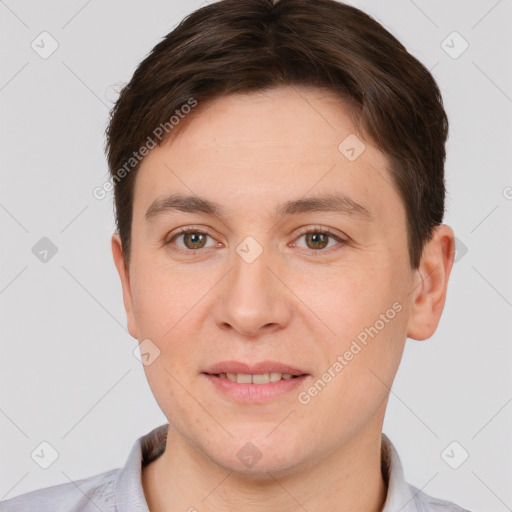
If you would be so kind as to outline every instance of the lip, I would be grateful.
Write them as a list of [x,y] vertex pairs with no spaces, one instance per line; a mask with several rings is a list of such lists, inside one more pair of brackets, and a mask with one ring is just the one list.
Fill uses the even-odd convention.
[[[212,375],[217,375],[223,373],[256,374],[261,374],[275,372],[284,374],[288,373],[294,376],[308,375],[308,372],[286,364],[276,361],[263,361],[250,364],[232,360],[230,361],[224,361],[216,363],[203,372],[204,373]],[[262,384],[258,386],[264,386]]]
[[[264,361],[250,364],[237,361],[225,361],[214,364],[208,370],[202,373],[220,394],[234,402],[240,404],[262,404],[281,396],[289,393],[301,386],[311,375],[307,372],[290,365],[274,361]],[[241,383],[233,382],[226,378],[218,377],[222,373],[261,374],[276,372],[284,374],[292,374],[293,378],[264,384]]]
[[270,383],[263,384],[241,383],[233,382],[226,378],[222,378],[214,375],[204,373],[204,375],[217,391],[237,404],[262,404],[291,392],[303,384],[305,380],[309,379],[310,375],[303,375],[293,378]]

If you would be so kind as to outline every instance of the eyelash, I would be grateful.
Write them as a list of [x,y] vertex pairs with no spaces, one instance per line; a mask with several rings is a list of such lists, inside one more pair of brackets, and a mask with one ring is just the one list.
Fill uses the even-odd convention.
[[[306,230],[299,233],[296,239],[308,234],[322,234],[327,235],[331,238],[335,239],[338,243],[338,245],[327,249],[302,249],[314,253],[330,253],[333,249],[336,250],[340,248],[339,246],[343,246],[347,244],[347,241],[341,238],[336,234],[328,229],[317,227],[311,227]],[[205,235],[213,238],[209,233],[193,227],[185,227],[187,228],[182,228],[175,233],[164,245],[171,245],[175,239],[184,234],[191,233]],[[194,250],[190,249],[186,249],[176,246],[172,249],[182,254],[186,254],[191,256],[205,250],[204,248]]]

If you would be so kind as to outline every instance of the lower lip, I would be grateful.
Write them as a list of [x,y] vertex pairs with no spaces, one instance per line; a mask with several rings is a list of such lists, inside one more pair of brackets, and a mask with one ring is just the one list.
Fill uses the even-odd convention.
[[303,383],[310,375],[304,375],[289,379],[282,379],[278,381],[264,384],[241,383],[233,382],[228,379],[209,374],[203,374],[219,391],[230,398],[237,403],[244,404],[265,403],[272,399],[293,391]]

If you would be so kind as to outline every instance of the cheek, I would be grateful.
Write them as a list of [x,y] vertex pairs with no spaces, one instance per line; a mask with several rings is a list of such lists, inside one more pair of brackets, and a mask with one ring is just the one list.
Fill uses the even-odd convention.
[[174,269],[167,264],[160,262],[158,258],[139,257],[134,265],[137,270],[132,279],[133,308],[136,321],[142,336],[152,339],[161,340],[171,335],[174,328],[193,306],[198,299],[199,288],[193,274],[184,270]]
[[[143,366],[149,384],[162,410],[166,411],[169,403],[182,403],[186,410],[186,402],[181,395],[193,376],[193,372],[197,366],[197,355],[194,351],[194,335],[191,324],[197,311],[194,307],[198,300],[198,289],[193,293],[187,292],[187,280],[175,272],[166,271],[150,265],[137,267],[140,269],[132,286],[132,293],[135,298],[133,308],[140,339],[147,347],[152,355],[152,362]],[[140,352],[144,352],[142,345]],[[191,288],[189,280],[188,287]]]
[[404,296],[405,284],[399,274],[390,267],[380,266],[375,268],[348,272],[339,272],[329,280],[330,286],[326,287],[324,282],[312,279],[309,283],[316,283],[314,288],[310,287],[308,293],[305,287],[299,292],[306,296],[305,301],[321,319],[325,334],[316,338],[316,349],[322,364],[319,377],[309,395],[319,411],[324,409],[334,422],[337,417],[347,418],[347,421],[360,421],[375,410],[386,397],[401,359],[406,334],[407,312]]
[[380,265],[369,265],[360,260],[359,264],[344,264],[327,270],[319,267],[307,273],[302,272],[299,277],[290,273],[286,277],[287,282],[293,283],[293,291],[303,305],[297,302],[297,306],[312,321],[317,318],[319,339],[324,340],[329,351],[341,349],[354,337],[366,327],[372,325],[379,319],[379,315],[389,309],[398,296],[395,276],[390,275],[390,269]]
[[190,386],[197,367],[197,355],[194,345],[194,330],[190,327],[199,321],[195,315],[200,311],[194,307],[201,295],[199,289],[190,285],[190,279],[175,271],[160,269],[154,265],[138,272],[133,288],[133,293],[136,298],[134,302],[134,312],[141,339],[150,340],[149,342],[145,341],[157,355],[151,363],[143,365],[148,383],[160,408],[168,418],[173,418],[172,424],[186,432],[190,425],[182,425],[182,422],[194,421],[197,405],[186,391]]
[[375,335],[375,331],[369,329],[366,343],[361,342],[358,338],[347,336],[324,348],[329,354],[328,361],[323,370],[299,398],[305,419],[314,417],[326,425],[336,425],[327,435],[335,445],[345,435],[358,432],[370,421],[384,412],[391,385],[399,365],[403,348],[402,327],[391,322]]

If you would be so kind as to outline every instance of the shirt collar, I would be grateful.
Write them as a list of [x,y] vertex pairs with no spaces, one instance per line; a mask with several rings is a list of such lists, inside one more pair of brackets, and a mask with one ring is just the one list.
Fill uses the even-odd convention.
[[[132,448],[125,465],[120,471],[115,486],[115,503],[117,512],[149,512],[142,485],[141,476],[141,468],[164,453],[169,424],[164,424],[137,439]],[[413,489],[405,482],[402,465],[396,449],[386,435],[382,432],[381,457],[381,468],[388,487],[386,500],[382,512],[413,512],[417,511]]]
[[138,438],[132,447],[125,465],[121,470],[117,479],[114,492],[115,500],[115,508],[117,512],[150,512],[146,501],[142,484],[142,467],[148,464],[164,452],[169,424],[164,424],[154,429],[148,433]]
[[404,476],[403,468],[398,454],[394,446],[388,437],[382,432],[381,455],[381,466],[384,477],[388,484],[387,497],[382,512],[417,512],[418,508],[416,502],[416,497],[410,485],[406,483]]

